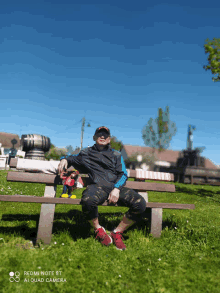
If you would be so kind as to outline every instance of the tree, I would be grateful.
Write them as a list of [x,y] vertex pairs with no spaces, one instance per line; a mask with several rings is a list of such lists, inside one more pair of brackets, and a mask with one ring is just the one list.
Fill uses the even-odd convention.
[[163,151],[168,148],[173,135],[175,135],[177,130],[176,125],[174,122],[170,121],[169,112],[169,108],[167,105],[165,113],[160,107],[158,110],[158,116],[156,119],[150,118],[147,124],[143,127],[142,132],[142,137],[144,141],[145,145],[149,146],[153,148],[153,154],[157,148],[159,152]]
[[67,154],[67,150],[65,148],[61,149],[58,149],[54,146],[56,145],[51,144],[50,150],[45,154],[45,155],[46,160],[51,160],[49,159],[56,160],[60,160],[60,157],[68,155]]
[[111,148],[115,149],[116,150],[121,151],[123,147],[123,143],[120,141],[114,136],[112,137],[111,138],[111,143],[110,141]]
[[212,79],[215,83],[216,82],[220,81],[220,39],[213,38],[215,39],[211,40],[207,39],[204,41],[208,43],[204,45],[206,55],[208,53],[209,53],[208,62],[210,64],[202,67],[207,71],[207,70],[211,70],[212,74],[217,75],[214,77],[212,77]]
[[70,145],[66,147],[67,153],[69,155],[73,154],[74,150],[72,146]]

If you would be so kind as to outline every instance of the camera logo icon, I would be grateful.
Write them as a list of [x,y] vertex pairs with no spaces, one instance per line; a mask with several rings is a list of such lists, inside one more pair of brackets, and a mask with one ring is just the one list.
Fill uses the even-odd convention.
[[20,277],[20,273],[17,271],[15,272],[10,272],[9,275],[10,276],[9,281],[12,282],[19,282],[20,280],[19,275]]

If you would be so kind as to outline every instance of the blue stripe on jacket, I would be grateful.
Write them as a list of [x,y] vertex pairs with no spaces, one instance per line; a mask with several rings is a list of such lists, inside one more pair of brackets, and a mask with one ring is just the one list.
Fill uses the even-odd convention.
[[77,156],[79,154],[75,154],[73,155],[69,155],[60,157],[60,160],[65,159],[71,156]]
[[126,183],[128,177],[127,176],[127,172],[125,164],[122,155],[121,158],[122,170],[124,173],[124,174],[121,178],[114,186],[116,188],[118,188],[122,186]]

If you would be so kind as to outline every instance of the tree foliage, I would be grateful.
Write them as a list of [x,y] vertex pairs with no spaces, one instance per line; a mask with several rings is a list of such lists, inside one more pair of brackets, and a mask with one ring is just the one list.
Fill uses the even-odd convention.
[[60,160],[60,157],[68,155],[67,154],[67,150],[65,148],[61,149],[58,149],[54,146],[56,145],[51,144],[50,150],[45,154],[45,155],[46,160],[51,160],[49,159],[56,160]]
[[67,154],[69,155],[73,154],[74,150],[72,146],[70,145],[68,146],[66,146]]
[[123,143],[120,141],[114,136],[112,137],[111,138],[111,143],[110,141],[111,148],[115,149],[116,150],[121,151],[123,147]]
[[158,110],[158,116],[156,119],[150,118],[148,122],[144,127],[142,130],[142,137],[146,146],[149,146],[153,148],[153,150],[158,149],[159,152],[163,151],[169,147],[169,144],[172,138],[176,133],[177,130],[176,125],[174,122],[170,121],[169,114],[169,108],[167,105],[165,113],[160,107]]
[[216,76],[211,79],[215,82],[216,82],[220,81],[220,39],[215,38],[212,40],[206,39],[206,41],[204,42],[208,43],[204,45],[206,55],[207,54],[209,54],[208,58],[208,62],[210,64],[202,67],[207,71],[207,70],[211,70],[212,74],[213,74]]

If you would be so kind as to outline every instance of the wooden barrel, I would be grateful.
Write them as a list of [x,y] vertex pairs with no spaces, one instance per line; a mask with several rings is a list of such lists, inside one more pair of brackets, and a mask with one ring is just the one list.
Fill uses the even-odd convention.
[[26,153],[25,157],[26,159],[45,160],[45,154],[48,150],[49,151],[51,145],[50,140],[48,137],[42,135],[36,134],[28,134],[26,135],[22,135],[21,139],[21,143],[23,147],[23,151],[27,152]]

